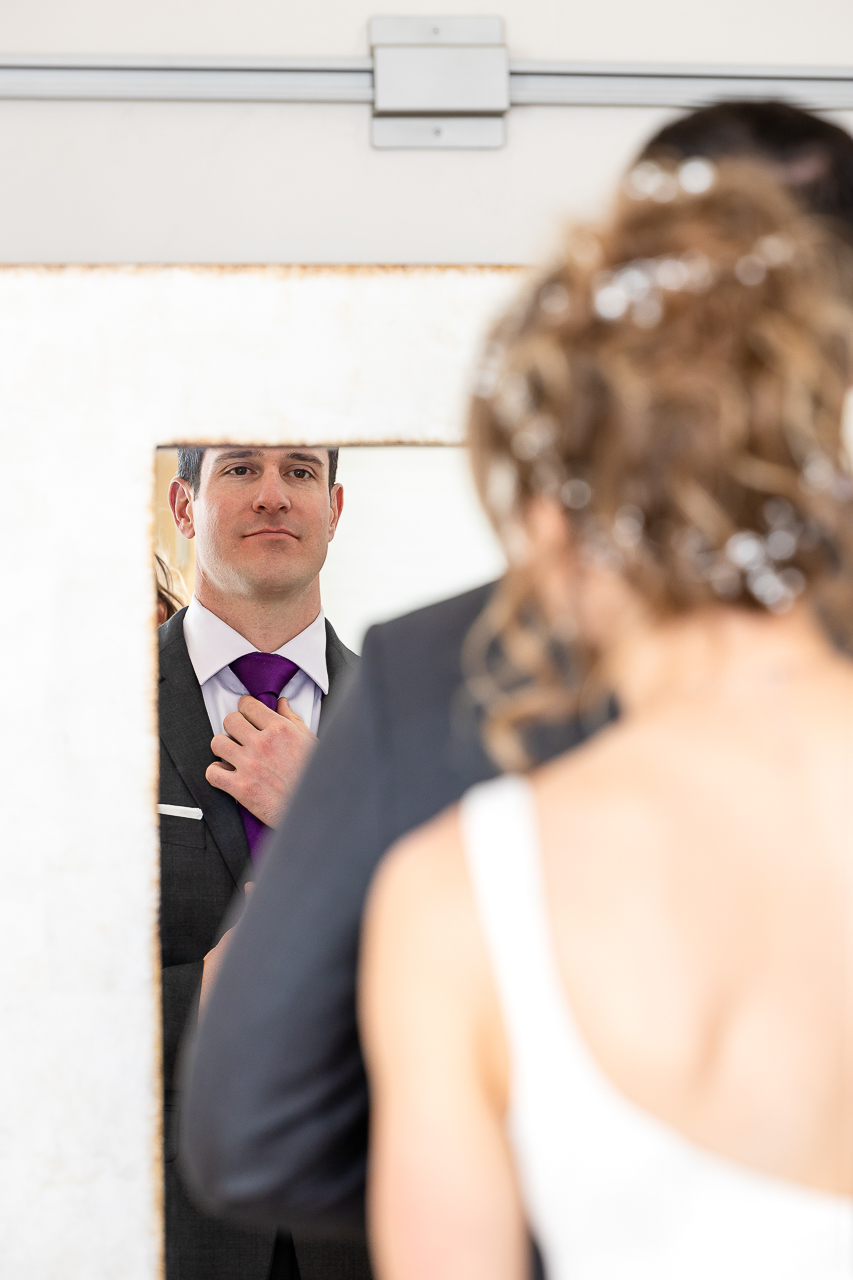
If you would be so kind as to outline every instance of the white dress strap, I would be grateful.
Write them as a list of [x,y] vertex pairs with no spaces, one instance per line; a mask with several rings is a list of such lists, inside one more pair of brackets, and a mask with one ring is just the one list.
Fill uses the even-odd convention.
[[554,954],[541,861],[537,815],[532,787],[525,778],[509,775],[475,786],[462,798],[460,813],[466,861],[479,917],[487,945],[505,1025],[516,1086],[523,1085],[526,1059],[534,1069],[542,1054],[559,1051],[562,1057],[566,1049],[567,1009]]

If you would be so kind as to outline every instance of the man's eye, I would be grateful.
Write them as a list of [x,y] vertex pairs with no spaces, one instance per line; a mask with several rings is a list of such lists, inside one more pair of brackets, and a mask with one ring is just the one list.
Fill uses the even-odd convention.
[[304,468],[295,468],[291,470],[290,474],[298,478],[311,478],[312,473]]
[[236,466],[230,469],[226,474],[243,475],[248,474],[249,470],[247,467],[240,465],[241,466]]

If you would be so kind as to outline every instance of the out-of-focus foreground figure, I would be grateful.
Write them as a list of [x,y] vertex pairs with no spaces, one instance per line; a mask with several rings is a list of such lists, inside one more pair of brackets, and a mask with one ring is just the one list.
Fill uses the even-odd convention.
[[[571,235],[565,257],[499,325],[486,348],[471,416],[471,439],[482,492],[512,565],[469,639],[468,666],[493,757],[517,773],[483,784],[388,855],[373,886],[364,932],[361,1026],[372,1088],[371,1222],[380,1280],[517,1280],[527,1269],[526,1221],[540,1243],[549,1280],[794,1280],[842,1280],[853,1266],[853,976],[850,951],[853,869],[848,787],[853,771],[853,666],[847,656],[853,612],[853,486],[840,432],[853,335],[845,257],[760,168],[696,158],[677,165],[644,161],[631,172],[609,224]],[[583,746],[526,776],[528,729],[615,690],[624,716]]]

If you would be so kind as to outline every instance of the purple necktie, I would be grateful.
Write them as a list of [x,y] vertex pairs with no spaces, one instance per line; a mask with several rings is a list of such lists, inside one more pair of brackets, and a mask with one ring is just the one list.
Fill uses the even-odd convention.
[[[291,660],[276,654],[253,652],[241,657],[228,665],[252,696],[274,711],[282,690],[300,668]],[[256,859],[256,850],[269,829],[261,820],[240,804],[239,806],[253,864]]]

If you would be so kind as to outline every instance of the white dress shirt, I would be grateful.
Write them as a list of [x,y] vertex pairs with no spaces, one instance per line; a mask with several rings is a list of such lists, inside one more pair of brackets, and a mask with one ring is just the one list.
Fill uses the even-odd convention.
[[[200,685],[214,736],[222,733],[224,717],[238,709],[238,700],[249,692],[228,665],[244,655],[258,651],[245,638],[205,607],[193,596],[184,618],[183,628],[189,656]],[[326,634],[323,609],[311,624],[275,652],[293,661],[300,668],[282,691],[292,709],[316,735],[318,729],[322,697],[328,693],[329,684],[326,657]]]

